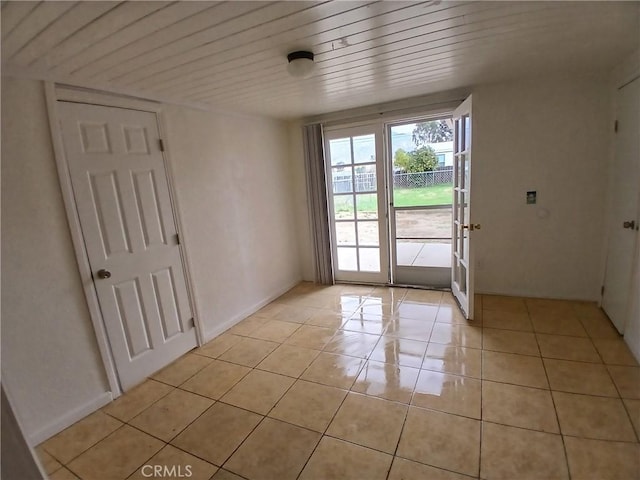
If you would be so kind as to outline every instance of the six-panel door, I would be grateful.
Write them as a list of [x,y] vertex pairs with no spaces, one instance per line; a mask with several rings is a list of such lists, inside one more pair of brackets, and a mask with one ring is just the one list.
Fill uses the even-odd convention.
[[118,108],[62,102],[58,102],[62,134],[78,213],[100,306],[122,388],[126,390],[196,346],[196,338],[171,203],[163,155],[160,149],[156,113]]

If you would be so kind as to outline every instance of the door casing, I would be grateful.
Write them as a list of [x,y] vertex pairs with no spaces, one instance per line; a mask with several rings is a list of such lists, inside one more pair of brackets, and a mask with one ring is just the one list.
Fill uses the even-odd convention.
[[[121,96],[90,90],[57,85],[52,82],[45,82],[45,91],[52,141],[60,185],[72,240],[89,312],[96,336],[99,351],[104,366],[112,397],[116,398],[122,394],[114,359],[106,332],[104,320],[99,303],[77,210],[59,124],[57,109],[58,100],[104,106],[140,110],[155,114],[161,138],[166,138],[166,128],[161,104],[132,97]],[[189,259],[185,242],[179,206],[175,192],[174,177],[168,147],[164,141],[164,160],[170,200],[177,231],[180,238],[180,249],[188,296],[194,318],[194,323],[198,345],[203,345],[203,328],[197,302],[193,294],[193,283]]]

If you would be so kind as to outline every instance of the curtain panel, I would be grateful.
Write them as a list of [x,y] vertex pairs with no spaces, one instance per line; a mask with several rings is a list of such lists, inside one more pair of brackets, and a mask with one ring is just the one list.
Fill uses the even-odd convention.
[[303,126],[303,142],[306,176],[309,215],[311,227],[311,235],[314,259],[315,283],[330,285],[334,283],[332,265],[326,184],[322,124],[317,124]]

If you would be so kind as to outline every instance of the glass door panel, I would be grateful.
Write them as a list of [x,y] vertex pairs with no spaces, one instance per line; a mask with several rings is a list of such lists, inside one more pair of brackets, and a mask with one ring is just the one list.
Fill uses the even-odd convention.
[[386,215],[379,212],[385,212],[383,154],[381,127],[377,125],[329,130],[325,132],[325,144],[327,157],[327,181],[330,197],[329,206],[331,210],[332,245],[334,261],[334,275],[336,280],[373,283],[388,283],[388,251],[385,225]]

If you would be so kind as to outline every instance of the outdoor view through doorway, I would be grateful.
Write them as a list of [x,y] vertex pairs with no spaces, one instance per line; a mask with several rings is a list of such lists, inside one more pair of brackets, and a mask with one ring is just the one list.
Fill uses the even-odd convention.
[[451,268],[452,199],[453,183],[453,135],[451,118],[391,126],[389,136],[393,163],[392,204],[395,215],[395,232],[396,266],[401,267],[428,267]]

